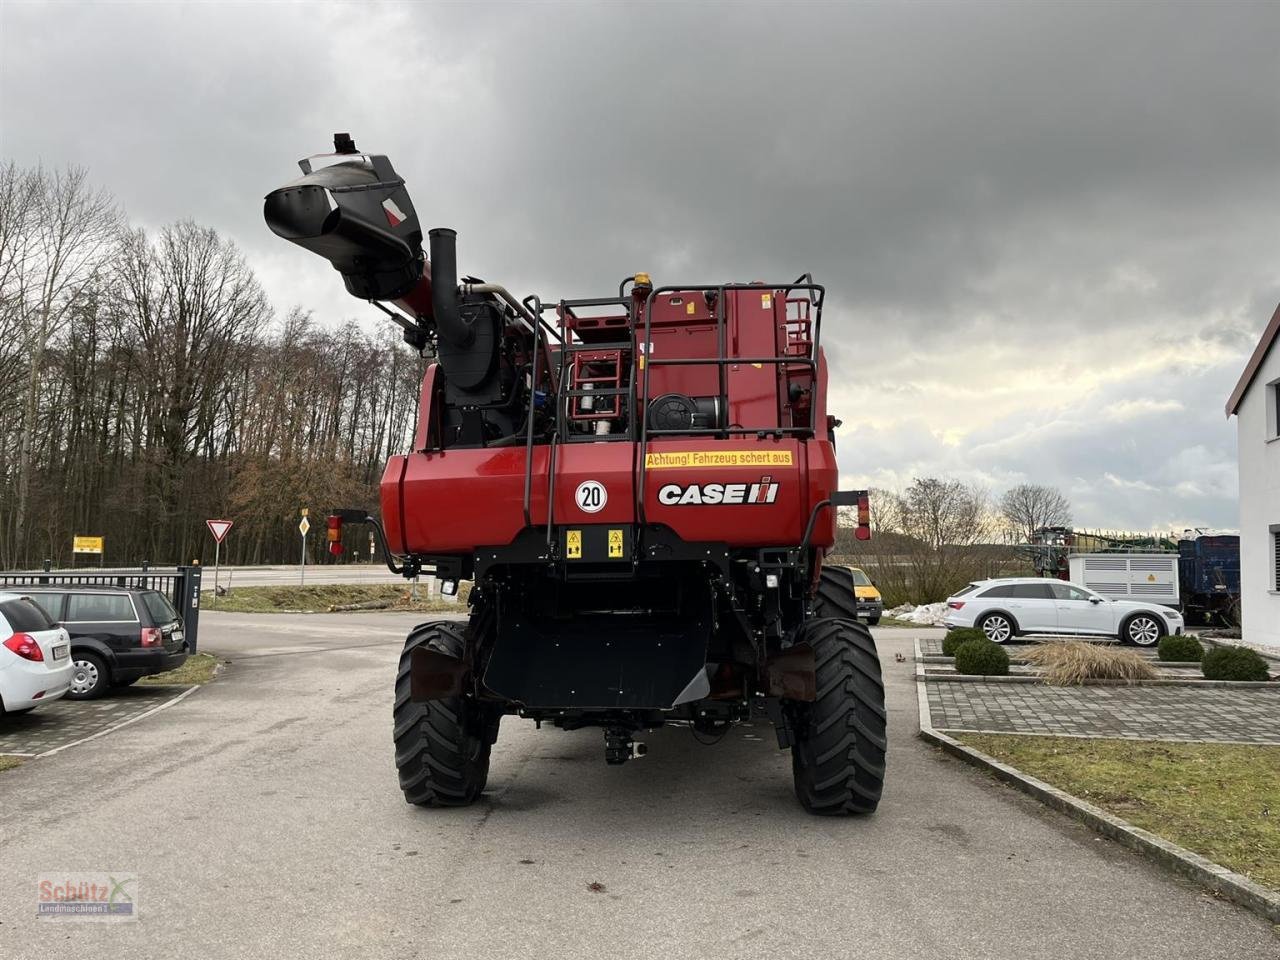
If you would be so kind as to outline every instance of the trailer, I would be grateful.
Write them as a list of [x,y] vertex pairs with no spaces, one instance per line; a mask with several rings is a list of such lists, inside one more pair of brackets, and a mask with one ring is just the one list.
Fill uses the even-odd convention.
[[1117,553],[1082,553],[1069,556],[1070,581],[1085,587],[1112,599],[1146,601],[1176,608],[1180,608],[1179,558],[1177,554],[1165,553],[1131,554]]
[[1188,621],[1211,625],[1230,626],[1238,623],[1241,588],[1240,537],[1233,535],[1202,535],[1180,541],[1178,556],[1180,588]]

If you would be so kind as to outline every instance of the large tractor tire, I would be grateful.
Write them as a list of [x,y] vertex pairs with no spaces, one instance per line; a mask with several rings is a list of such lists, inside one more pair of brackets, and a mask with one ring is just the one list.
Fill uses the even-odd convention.
[[813,703],[793,703],[794,742],[792,748],[793,773],[796,796],[807,811],[821,815],[871,814],[877,807],[882,793],[887,749],[887,728],[884,689],[880,666],[873,638],[866,627],[850,619],[812,619],[803,625],[796,642],[808,642],[815,652],[817,698]]
[[410,697],[410,665],[412,651],[421,646],[461,659],[465,649],[464,625],[449,620],[421,624],[408,635],[399,663],[395,687],[394,724],[395,761],[404,798],[411,804],[426,806],[467,806],[477,799],[486,785],[492,744],[491,735],[496,735],[496,717],[486,718],[484,710],[470,697],[462,696],[416,703]]
[[857,620],[857,603],[852,571],[846,567],[824,565],[821,569],[814,605],[814,616],[821,618],[841,618],[851,620]]

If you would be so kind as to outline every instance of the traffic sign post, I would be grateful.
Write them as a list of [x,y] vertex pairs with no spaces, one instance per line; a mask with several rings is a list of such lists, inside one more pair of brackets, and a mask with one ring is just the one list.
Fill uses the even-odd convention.
[[306,540],[310,527],[309,519],[307,515],[308,511],[304,509],[303,514],[298,526],[301,537],[300,585],[305,585],[305,580]]
[[215,540],[215,574],[213,602],[216,606],[220,561],[220,546],[233,524],[233,521],[222,519],[208,519],[206,523]]

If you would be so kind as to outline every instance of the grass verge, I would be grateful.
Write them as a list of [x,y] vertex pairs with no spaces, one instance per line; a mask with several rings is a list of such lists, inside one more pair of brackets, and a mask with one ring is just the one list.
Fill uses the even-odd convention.
[[16,768],[23,763],[24,758],[12,756],[0,755],[0,771]]
[[1242,874],[1271,889],[1280,890],[1280,758],[1280,746],[1259,746],[992,735],[949,734],[962,742],[1164,838]]
[[418,600],[413,600],[411,584],[336,584],[307,586],[258,586],[233,588],[228,595],[214,598],[210,594],[204,598],[204,609],[217,612],[254,613],[309,612],[328,612],[331,607],[358,604],[386,604],[381,609],[400,611],[447,611],[466,612],[466,600],[469,584],[459,584],[458,601],[428,600],[426,586],[418,586]]
[[137,685],[182,685],[203,684],[212,680],[218,663],[217,657],[206,653],[197,653],[188,657],[181,667],[171,671],[142,678],[137,681]]

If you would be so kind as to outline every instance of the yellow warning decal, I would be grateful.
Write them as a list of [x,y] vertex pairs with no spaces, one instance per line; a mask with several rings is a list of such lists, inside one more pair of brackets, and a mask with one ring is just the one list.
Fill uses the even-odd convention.
[[608,532],[608,556],[611,558],[621,558],[623,555],[623,529],[610,529]]
[[793,465],[793,456],[790,450],[728,450],[724,451],[669,451],[647,453],[645,459],[645,468],[649,470],[678,468],[729,467],[772,467]]
[[582,530],[568,530],[566,536],[566,555],[568,559],[580,559],[582,555]]
[[690,301],[686,304],[686,315],[695,315],[695,306],[694,302]]

